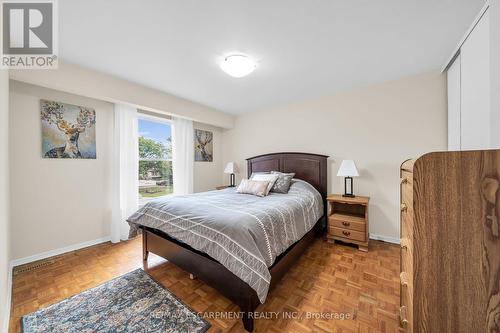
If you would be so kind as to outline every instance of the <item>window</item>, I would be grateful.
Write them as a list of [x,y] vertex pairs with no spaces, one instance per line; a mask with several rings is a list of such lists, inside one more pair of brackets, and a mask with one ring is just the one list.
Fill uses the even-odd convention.
[[171,194],[173,189],[172,155],[171,124],[169,121],[158,118],[142,116],[138,119],[139,155],[139,202],[141,205],[154,198]]

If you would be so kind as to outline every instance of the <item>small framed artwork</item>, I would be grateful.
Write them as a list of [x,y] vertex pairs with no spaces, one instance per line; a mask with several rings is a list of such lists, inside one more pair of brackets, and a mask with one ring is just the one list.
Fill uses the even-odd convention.
[[195,161],[212,162],[213,160],[213,132],[197,129],[195,129],[194,134],[194,140],[195,148],[194,146],[195,156]]
[[96,159],[96,114],[95,109],[53,101],[41,100],[42,144],[42,156],[45,158],[53,158],[57,159],[61,158],[76,159]]

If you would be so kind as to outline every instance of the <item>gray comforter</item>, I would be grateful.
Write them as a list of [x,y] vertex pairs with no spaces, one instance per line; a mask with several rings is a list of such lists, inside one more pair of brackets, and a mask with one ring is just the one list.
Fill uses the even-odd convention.
[[269,270],[278,255],[282,253],[291,245],[303,237],[323,214],[323,204],[319,193],[312,185],[295,179],[288,194],[271,193],[263,198],[251,195],[237,193],[233,188],[154,200],[142,207],[127,220],[131,226],[130,237],[136,236],[140,225],[158,229],[197,250],[204,252],[222,264],[229,270],[244,281],[256,291],[260,300],[263,304],[268,293],[271,277]]

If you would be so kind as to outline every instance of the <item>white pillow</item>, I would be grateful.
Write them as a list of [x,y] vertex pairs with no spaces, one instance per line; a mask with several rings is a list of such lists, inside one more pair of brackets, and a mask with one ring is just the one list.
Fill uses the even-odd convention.
[[269,182],[265,196],[266,195],[267,196],[273,187],[276,181],[278,180],[279,176],[278,174],[264,173],[252,173],[250,180],[261,181],[265,181]]
[[259,181],[244,179],[243,178],[240,184],[237,188],[236,191],[237,193],[246,194],[250,194],[262,197],[266,196],[267,187],[269,186],[268,182],[264,181]]

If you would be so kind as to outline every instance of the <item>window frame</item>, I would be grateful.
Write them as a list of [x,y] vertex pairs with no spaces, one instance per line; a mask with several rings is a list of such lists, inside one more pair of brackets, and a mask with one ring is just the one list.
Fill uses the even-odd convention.
[[[167,124],[170,126],[171,132],[172,134],[173,124],[171,120],[160,117],[156,117],[151,115],[144,114],[139,112],[137,117],[138,121],[141,120],[145,120],[153,122]],[[173,156],[169,159],[158,159],[144,158],[140,158],[140,156],[138,156],[138,161],[168,161],[172,162],[173,158]],[[136,137],[140,138],[139,131],[137,132],[138,136]],[[173,151],[173,146],[172,149]]]
[[[140,138],[139,131],[139,120],[143,120],[163,124],[167,124],[170,126],[171,134],[172,136],[173,128],[173,123],[170,119],[166,119],[162,117],[158,117],[151,115],[138,112],[137,119],[138,122],[137,127],[137,138]],[[173,165],[173,156],[169,158],[163,159],[141,158],[138,151],[138,166],[141,161],[151,161],[149,162],[162,161],[171,162]],[[142,198],[146,202],[156,198]],[[159,197],[164,197],[168,196],[173,195],[173,191],[172,193]],[[139,192],[140,186],[138,186],[138,196]],[[173,150],[173,145],[171,149]]]

